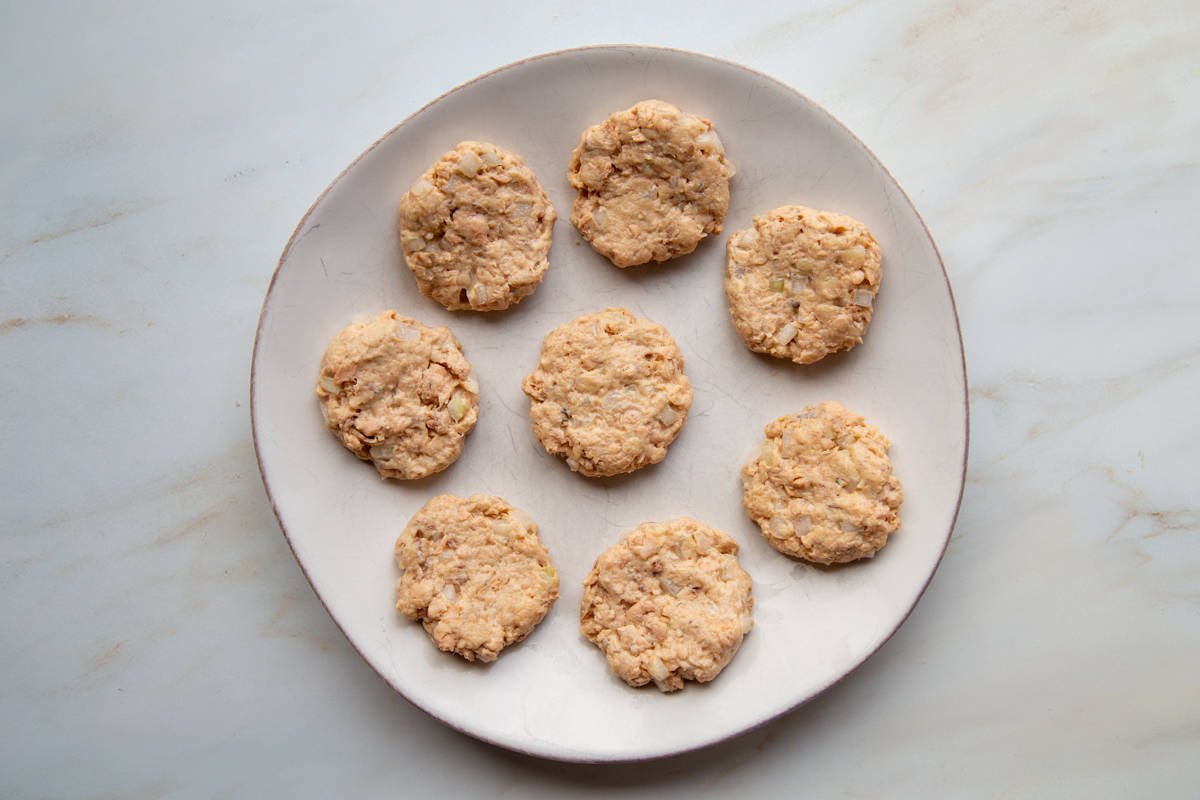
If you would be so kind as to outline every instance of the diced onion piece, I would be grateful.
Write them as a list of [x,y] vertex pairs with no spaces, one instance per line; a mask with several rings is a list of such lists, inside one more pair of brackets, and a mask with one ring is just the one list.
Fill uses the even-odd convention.
[[777,462],[777,457],[774,449],[769,442],[762,445],[760,453],[760,459],[764,465],[769,466],[767,467],[774,466]]
[[395,450],[395,446],[391,444],[376,444],[369,447],[369,453],[372,459],[384,461],[390,460],[394,454]]
[[851,267],[861,267],[865,261],[866,251],[860,244],[851,248],[844,252],[842,256],[842,262]]
[[723,145],[716,131],[710,128],[699,135],[696,141],[702,147],[709,147],[718,152],[724,152]]
[[481,306],[486,304],[488,299],[488,291],[486,286],[480,283],[474,283],[468,288],[467,293],[469,302],[474,306]]
[[494,151],[486,151],[482,153],[481,158],[483,164],[490,167],[497,166],[502,163],[502,157]]
[[870,308],[873,304],[874,294],[868,290],[862,289],[854,290],[853,297],[853,301],[855,305],[866,307]]
[[526,529],[531,529],[535,527],[535,523],[531,515],[527,512],[521,509],[513,508],[510,513],[511,518]]
[[337,395],[341,393],[341,387],[330,375],[322,374],[318,380],[320,387],[330,394]]
[[778,292],[782,292],[785,290],[786,282],[782,277],[774,277],[769,280],[768,287],[770,291]]
[[738,239],[737,244],[742,247],[748,248],[758,243],[760,237],[756,229],[749,229],[748,230],[742,231]]
[[774,341],[780,345],[786,345],[796,337],[798,331],[795,325],[788,323],[775,334]]
[[606,149],[605,132],[603,128],[593,128],[588,131],[586,138],[586,143],[589,148],[594,149]]
[[433,191],[434,187],[430,182],[422,178],[415,183],[409,191],[416,197],[422,197]]
[[396,337],[402,341],[416,341],[420,339],[420,331],[416,326],[408,323],[398,321],[396,325]]
[[614,410],[620,405],[624,405],[628,404],[628,399],[620,389],[615,389],[605,394],[601,402],[602,407],[608,410]]
[[454,392],[448,405],[448,410],[451,417],[456,422],[462,419],[467,413],[470,407],[470,403],[465,392],[457,388]]
[[657,416],[658,421],[664,426],[669,427],[675,424],[680,419],[680,415],[672,406],[668,405],[661,410]]
[[474,152],[468,151],[459,160],[456,169],[459,173],[469,178],[474,177],[483,166],[483,162]]
[[854,465],[849,453],[843,449],[837,449],[829,458],[829,463],[833,467],[844,477],[849,477],[856,472]]
[[808,517],[802,516],[796,518],[794,521],[794,531],[797,536],[802,536],[809,532],[813,527],[812,520]]
[[[660,542],[652,537],[636,538],[631,537],[627,542],[632,552],[640,558],[645,559],[649,559],[663,547]],[[678,545],[675,550],[678,552]]]

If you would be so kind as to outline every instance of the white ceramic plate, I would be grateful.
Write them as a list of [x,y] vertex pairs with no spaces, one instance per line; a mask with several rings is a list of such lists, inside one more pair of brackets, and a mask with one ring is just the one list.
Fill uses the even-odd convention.
[[[285,250],[265,301],[256,341],[252,383],[253,428],[264,482],[296,557],[337,624],[372,667],[409,700],[452,727],[505,747],[556,759],[590,761],[641,759],[689,750],[747,730],[802,703],[850,672],[880,646],[908,616],[939,562],[955,520],[964,477],[967,425],[964,361],[950,287],[932,240],[906,195],[874,156],[834,118],[791,88],[746,68],[691,53],[639,47],[602,47],[548,54],[499,69],[445,94],[385,135],[340,175],[304,217]],[[713,121],[737,169],[725,232],[745,228],[753,216],[789,202],[850,214],[869,225],[884,252],[884,277],[866,341],[850,352],[804,367],[748,352],[729,323],[722,286],[725,234],[705,241],[693,254],[666,264],[618,271],[581,241],[568,221],[573,195],[564,173],[581,130],[647,97],[664,99]],[[639,522],[691,515],[735,536],[754,582],[755,628],[719,679],[666,696],[653,687],[634,690],[610,675],[601,653],[577,632],[581,585],[596,556]],[[622,305],[669,328],[683,352],[696,397],[687,424],[663,463],[624,477],[600,480],[579,477],[541,449],[532,435],[521,379],[536,365],[543,334],[576,315]],[[532,513],[561,576],[561,599],[526,641],[507,650],[490,666],[437,651],[422,628],[393,610],[393,540],[408,519],[431,495],[493,493]],[[413,482],[381,481],[372,466],[353,457],[324,428],[314,393],[318,362],[329,339],[355,316],[390,309],[456,332],[482,386],[480,420],[457,463],[439,475]],[[559,213],[547,276],[535,294],[505,313],[452,313],[420,296],[400,254],[393,212],[402,193],[441,154],[463,139],[485,139],[522,155],[545,187]],[[741,509],[739,468],[758,445],[766,422],[830,398],[865,416],[893,440],[893,464],[906,489],[901,529],[873,561],[826,571],[787,559],[769,547]]]

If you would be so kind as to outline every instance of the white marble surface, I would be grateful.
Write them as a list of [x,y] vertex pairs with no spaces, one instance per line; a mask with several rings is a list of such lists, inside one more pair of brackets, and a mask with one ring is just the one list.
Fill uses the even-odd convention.
[[[518,797],[629,792],[649,796],[800,792],[812,796],[1193,796],[1200,781],[1200,516],[1196,503],[1200,337],[1200,228],[1193,219],[1200,192],[1200,6],[1180,3],[831,3],[792,13],[778,4],[742,2],[705,18],[681,4],[550,6],[276,3],[7,5],[0,13],[0,187],[0,346],[5,402],[0,569],[0,797],[214,797],[475,794]],[[493,67],[548,49],[620,41],[683,47],[742,62],[796,86],[851,127],[906,187],[939,244],[957,296],[971,386],[972,440],[967,487],[955,534],[938,574],[910,620],[862,669],[808,705],[750,734],[702,752],[635,766],[568,766],[510,754],[448,730],[394,694],[353,652],[314,597],[281,536],[257,474],[248,421],[249,358],[258,311],[280,249],[317,193],[373,139],[442,91]]]

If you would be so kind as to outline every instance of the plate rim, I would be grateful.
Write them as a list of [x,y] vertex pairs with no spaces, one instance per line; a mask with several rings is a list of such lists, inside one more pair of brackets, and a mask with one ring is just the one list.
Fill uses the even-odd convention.
[[[301,572],[332,622],[365,664],[406,702],[446,727],[499,748],[537,758],[566,763],[591,764],[640,763],[673,757],[713,747],[748,733],[792,713],[848,677],[873,657],[907,621],[924,595],[945,556],[954,531],[964,495],[970,445],[970,393],[961,325],[953,290],[941,253],[924,219],[903,186],[868,146],[830,111],[784,81],[744,64],[698,51],[663,46],[631,44],[598,44],[548,51],[505,64],[456,85],[428,101],[377,138],[341,170],[315,198],[294,229],[278,259],[266,291],[255,330],[250,371],[250,412],[251,432],[258,471],[275,519]],[[963,384],[963,452],[954,507],[946,537],[931,570],[908,607],[892,629],[856,663],[797,702],[747,726],[724,733],[711,741],[644,756],[578,757],[567,754],[539,752],[496,739],[451,722],[416,702],[373,665],[335,616],[309,574],[282,519],[263,460],[259,439],[257,375],[268,306],[277,278],[312,213],[347,173],[385,140],[434,105],[455,92],[500,73],[540,60],[599,51],[636,51],[642,53],[667,53],[701,59],[739,70],[775,84],[822,113],[857,144],[886,175],[911,208],[935,256],[949,299],[957,338],[958,362]]]

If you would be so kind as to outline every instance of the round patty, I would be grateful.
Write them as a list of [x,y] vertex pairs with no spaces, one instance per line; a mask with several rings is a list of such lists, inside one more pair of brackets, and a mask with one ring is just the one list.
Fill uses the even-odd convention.
[[440,650],[457,653],[468,660],[494,661],[503,648],[525,638],[544,617],[559,595],[559,578],[538,535],[538,527],[529,516],[497,496],[477,494],[465,499],[448,493],[431,498],[413,517],[395,542],[395,561],[402,574],[396,585],[397,609],[408,618],[420,621]]
[[872,305],[881,280],[881,254],[878,245],[864,225],[847,216],[796,206],[782,206],[754,219],[754,228],[732,233],[728,239],[725,287],[732,322],[749,349],[804,364],[816,361],[831,353],[847,350],[860,343],[872,316]]
[[737,560],[738,545],[727,534],[687,517],[664,523],[643,523],[598,557],[584,584],[580,630],[603,651],[613,674],[635,687],[652,682],[664,693],[682,688],[684,680],[712,681],[732,659],[752,625],[752,580]]
[[384,478],[419,479],[448,467],[461,453],[466,435],[473,429],[478,417],[478,387],[458,341],[447,327],[431,327],[389,311],[356,321],[334,336],[322,359],[316,391],[326,425],[358,458],[371,461]]
[[403,254],[422,294],[451,310],[501,310],[534,292],[547,270],[552,228],[557,216],[543,188],[518,156],[489,143],[464,141],[437,161],[401,199],[397,213]]
[[873,556],[900,526],[898,511],[904,498],[900,482],[892,473],[888,439],[861,417],[835,402],[826,402],[777,419],[765,428],[766,438],[758,454],[742,470],[744,508],[773,547],[788,555],[823,564],[843,563]]
[[692,391],[678,347],[665,328],[649,320],[638,318],[625,309],[609,309],[603,312],[584,315],[551,331],[545,338],[538,367],[523,380],[522,389],[530,398],[534,434],[548,452],[564,456],[569,468],[587,476],[608,476],[629,472],[664,459],[668,446],[683,428],[692,400]]
[[664,101],[646,100],[584,131],[572,156],[567,178],[578,193],[570,220],[594,249],[620,268],[664,260],[692,252],[707,234],[720,234],[729,203],[729,181],[735,171],[725,157],[723,145],[709,121],[684,112]]

